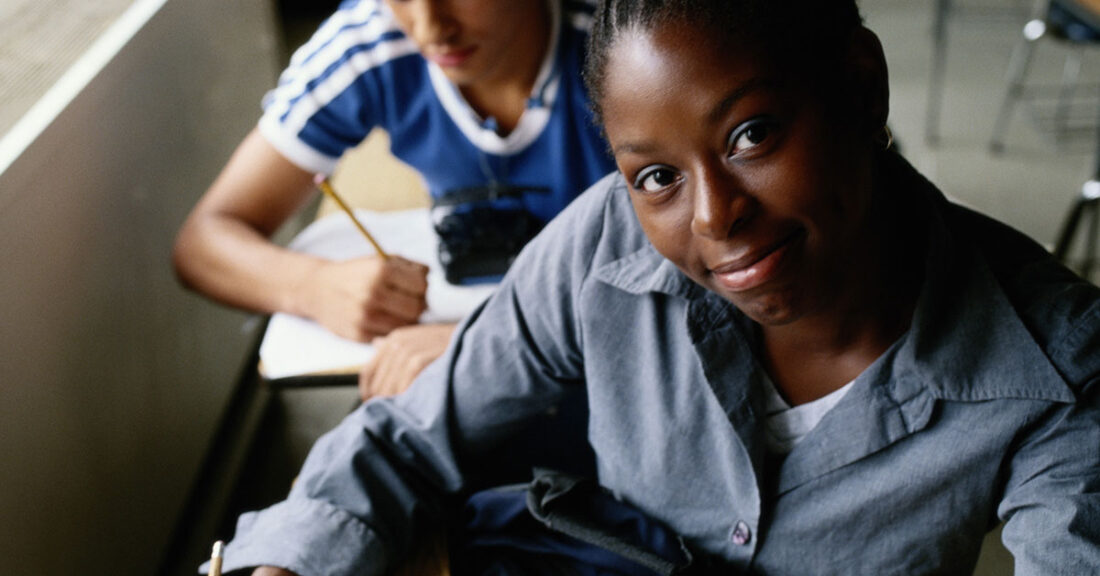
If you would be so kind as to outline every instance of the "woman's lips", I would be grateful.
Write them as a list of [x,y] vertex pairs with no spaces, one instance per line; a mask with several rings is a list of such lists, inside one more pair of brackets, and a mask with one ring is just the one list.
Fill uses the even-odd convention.
[[466,48],[429,53],[428,58],[433,62],[442,67],[458,67],[465,63],[476,50],[476,46],[466,47]]
[[753,253],[713,269],[712,274],[721,285],[731,291],[736,292],[746,291],[760,286],[772,280],[778,273],[781,265],[794,243],[794,240],[802,236],[802,232],[798,231],[786,237],[776,244],[760,252]]

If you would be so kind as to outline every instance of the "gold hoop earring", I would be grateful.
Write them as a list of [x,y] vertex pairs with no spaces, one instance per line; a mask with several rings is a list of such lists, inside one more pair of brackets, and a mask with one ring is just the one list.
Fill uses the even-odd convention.
[[884,125],[881,132],[876,138],[876,142],[881,145],[883,150],[888,150],[894,145],[894,140],[891,129],[888,125]]

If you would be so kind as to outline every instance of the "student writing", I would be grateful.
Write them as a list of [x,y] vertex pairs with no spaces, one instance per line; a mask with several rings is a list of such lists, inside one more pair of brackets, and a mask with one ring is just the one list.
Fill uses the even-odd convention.
[[[315,193],[314,175],[331,173],[342,154],[379,126],[389,133],[393,154],[419,171],[433,197],[491,182],[548,189],[548,193],[522,199],[526,208],[542,222],[552,218],[579,193],[614,166],[591,115],[580,72],[591,7],[583,2],[552,0],[361,0],[346,2],[293,57],[277,86],[266,96],[260,124],[243,141],[180,230],[174,253],[175,266],[183,282],[220,302],[266,313],[285,312],[313,319],[343,337],[365,341],[400,332],[396,342],[378,341],[384,350],[414,344],[415,353],[380,353],[366,373],[398,374],[405,381],[444,348],[454,326],[414,326],[425,307],[426,267],[397,257],[386,262],[373,256],[339,263],[287,251],[271,243],[268,237]],[[378,366],[378,362],[413,362],[413,366]]]

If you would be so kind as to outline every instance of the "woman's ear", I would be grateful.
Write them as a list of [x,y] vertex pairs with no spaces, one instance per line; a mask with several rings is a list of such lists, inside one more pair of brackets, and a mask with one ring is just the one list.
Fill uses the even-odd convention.
[[846,61],[847,71],[846,75],[856,117],[862,119],[861,126],[865,128],[872,137],[878,135],[886,124],[889,113],[889,96],[888,73],[884,53],[878,37],[871,31],[863,26],[853,33],[849,46]]

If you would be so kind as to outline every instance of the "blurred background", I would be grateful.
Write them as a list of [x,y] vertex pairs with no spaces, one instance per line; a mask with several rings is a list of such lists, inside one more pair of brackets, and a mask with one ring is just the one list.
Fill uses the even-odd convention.
[[[215,538],[229,538],[237,511],[265,505],[283,495],[308,445],[352,407],[356,393],[350,386],[276,390],[256,378],[255,352],[265,319],[216,306],[178,287],[168,260],[176,229],[237,144],[259,117],[259,103],[294,48],[304,41],[335,3],[282,0],[100,0],[0,0],[0,554],[5,574],[47,576],[75,574],[193,574]],[[1093,206],[1100,94],[1093,0],[1070,3],[1082,13],[1058,14],[1061,2],[1002,0],[862,0],[867,23],[883,40],[891,75],[891,128],[902,153],[949,196],[1016,227],[1053,250],[1074,205]],[[423,205],[415,176],[385,156],[384,134],[346,158],[337,183],[359,206],[377,208]],[[1097,234],[1086,218],[1065,251],[1074,267],[1088,260],[1084,240]],[[1002,553],[992,549],[979,574],[1010,574]],[[309,210],[279,234],[287,239],[315,216]],[[378,189],[386,189],[390,204],[380,203]]]

